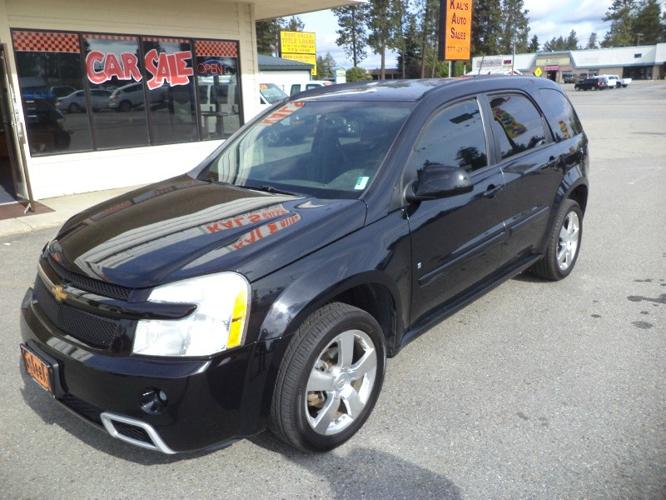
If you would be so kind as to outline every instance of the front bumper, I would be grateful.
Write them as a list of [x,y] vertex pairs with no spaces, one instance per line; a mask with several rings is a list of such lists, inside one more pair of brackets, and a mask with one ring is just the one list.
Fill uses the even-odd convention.
[[[263,428],[267,409],[266,380],[274,380],[278,355],[282,353],[280,341],[263,344],[252,344],[206,359],[165,359],[102,353],[75,343],[51,324],[36,308],[31,288],[22,302],[21,333],[25,345],[55,363],[54,397],[71,410],[116,437],[140,446],[142,441],[147,441],[147,447],[169,453],[211,448],[254,434]],[[160,412],[144,410],[142,396],[146,391],[163,392],[167,400]],[[161,442],[156,442],[154,432]]]

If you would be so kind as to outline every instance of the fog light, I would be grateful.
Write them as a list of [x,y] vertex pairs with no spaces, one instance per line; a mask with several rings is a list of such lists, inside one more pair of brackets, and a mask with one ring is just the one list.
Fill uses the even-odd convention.
[[162,390],[153,388],[146,388],[141,395],[139,399],[139,405],[144,412],[150,415],[157,415],[162,413],[167,406],[168,400],[166,393]]

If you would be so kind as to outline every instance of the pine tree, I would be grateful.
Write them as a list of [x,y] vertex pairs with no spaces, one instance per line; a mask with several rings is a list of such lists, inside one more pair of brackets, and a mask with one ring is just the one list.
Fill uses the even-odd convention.
[[528,10],[524,9],[524,0],[502,0],[501,19],[502,26],[501,37],[500,52],[507,54],[512,52],[515,46],[516,52],[526,52],[528,45],[529,27],[528,14]]
[[501,5],[501,0],[476,0],[473,5],[472,53],[476,56],[487,55],[494,55],[500,53],[499,43],[501,31],[502,10]]
[[[409,0],[391,0],[391,6],[390,10],[392,31],[388,45],[392,49],[398,53],[398,58],[402,57],[406,51],[408,42],[406,38],[408,30],[409,20],[412,15],[409,11]],[[402,78],[406,78],[406,71],[404,66],[400,67]]]
[[528,52],[532,53],[540,51],[539,50],[539,46],[540,48],[538,37],[535,33],[531,39],[528,48]]
[[405,47],[404,52],[398,54],[397,63],[398,69],[405,78],[419,78],[420,74],[421,46],[420,47],[419,31],[417,23],[416,16],[410,14],[405,35]]
[[339,35],[335,43],[344,49],[346,55],[351,59],[353,67],[357,67],[360,62],[366,57],[366,51],[368,39],[367,29],[368,15],[368,9],[367,4],[358,4],[351,6],[332,9],[337,18],[339,29],[335,32]]
[[569,34],[566,40],[566,43],[565,50],[575,50],[579,49],[578,37],[577,36],[576,32],[572,29]]
[[303,31],[304,27],[303,21],[297,15],[290,18],[278,18],[267,20],[257,21],[255,26],[257,41],[257,50],[259,54],[273,55],[277,56],[279,52],[280,36],[280,31]]
[[636,0],[614,0],[603,18],[604,21],[611,21],[611,26],[604,39],[601,46],[608,47],[612,47],[629,46],[635,43],[634,27],[636,7]]
[[598,48],[597,39],[597,33],[593,31],[590,35],[586,48],[589,49],[596,49]]
[[259,54],[272,55],[277,55],[279,44],[279,32],[281,28],[279,19],[272,19],[270,20],[258,21],[256,24],[257,50]]
[[336,62],[328,51],[325,56],[317,56],[316,62],[317,64],[317,74],[318,78],[323,79],[334,78],[334,70],[336,66]]
[[638,7],[633,26],[636,45],[641,44],[652,45],[660,42],[663,36],[663,28],[661,24],[661,7],[658,0],[644,0]]
[[368,45],[372,48],[374,52],[380,56],[380,70],[379,79],[385,79],[386,59],[386,51],[389,45],[392,35],[395,30],[393,24],[393,17],[391,11],[391,0],[369,0],[368,33]]

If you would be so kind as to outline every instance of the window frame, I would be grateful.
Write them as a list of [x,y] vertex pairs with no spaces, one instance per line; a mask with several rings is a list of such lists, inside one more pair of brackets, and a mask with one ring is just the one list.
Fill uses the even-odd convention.
[[494,145],[491,141],[488,118],[490,116],[483,105],[482,94],[469,94],[446,102],[434,109],[421,125],[418,134],[410,148],[410,150],[403,173],[403,185],[407,185],[407,178],[416,178],[419,167],[413,164],[414,148],[422,138],[426,130],[436,118],[448,109],[456,105],[469,101],[475,101],[479,109],[484,137],[484,141],[486,149],[487,166],[468,172],[472,180],[476,177],[486,172],[490,169],[496,166],[494,151]]
[[[484,102],[484,106],[486,106],[489,119],[488,124],[490,133],[493,141],[494,157],[494,165],[501,165],[506,163],[551,146],[555,142],[549,125],[541,108],[530,94],[518,89],[503,89],[499,90],[494,90],[483,94]],[[492,121],[494,119],[490,102],[492,96],[509,95],[519,95],[528,99],[539,114],[541,123],[544,130],[544,143],[537,147],[525,150],[506,158],[502,158],[501,151],[500,142],[496,136]]]
[[[146,147],[155,147],[213,141],[227,141],[229,137],[222,139],[203,139],[201,128],[201,112],[199,98],[199,78],[197,74],[195,65],[198,55],[196,51],[196,41],[233,42],[236,46],[236,74],[239,99],[239,118],[240,128],[245,125],[241,58],[242,60],[241,44],[239,39],[232,39],[143,33],[139,34],[133,33],[109,32],[90,30],[71,30],[22,27],[10,27],[10,37],[12,54],[15,59],[17,51],[14,42],[14,32],[34,32],[75,34],[78,39],[80,49],[79,54],[82,71],[83,87],[86,105],[86,112],[90,135],[91,145],[90,149],[71,151],[56,151],[44,154],[29,155],[33,158],[38,158],[71,154],[108,151]],[[142,85],[144,96],[144,102],[148,103],[147,74],[147,70],[143,61],[144,56],[143,43],[145,38],[181,38],[189,40],[191,44],[193,74],[192,81],[194,88],[196,128],[197,128],[198,140],[160,143],[154,142],[154,133],[148,105],[144,105],[146,120],[148,143],[143,145],[99,147],[92,114],[92,89],[87,76],[85,59],[84,38],[85,34],[96,35],[137,37],[138,49],[141,59],[139,66],[143,79],[137,83]],[[24,115],[27,115],[20,87],[19,96]],[[27,133],[28,124],[24,123]]]

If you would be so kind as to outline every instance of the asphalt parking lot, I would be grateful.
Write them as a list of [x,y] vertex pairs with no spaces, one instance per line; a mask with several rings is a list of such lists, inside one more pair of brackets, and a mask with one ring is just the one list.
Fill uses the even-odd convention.
[[83,424],[19,374],[18,303],[34,277],[36,257],[53,230],[0,239],[0,496],[8,498],[89,498],[94,497],[193,498],[208,497],[461,498],[666,497],[666,82],[634,82],[629,88],[596,92],[569,92],[591,140],[591,188],[580,259],[569,280],[549,284],[524,276],[511,280],[419,338],[389,362],[385,385],[374,413],[357,437],[332,453],[312,456],[296,453],[265,434],[210,454],[169,457],[133,448]]

